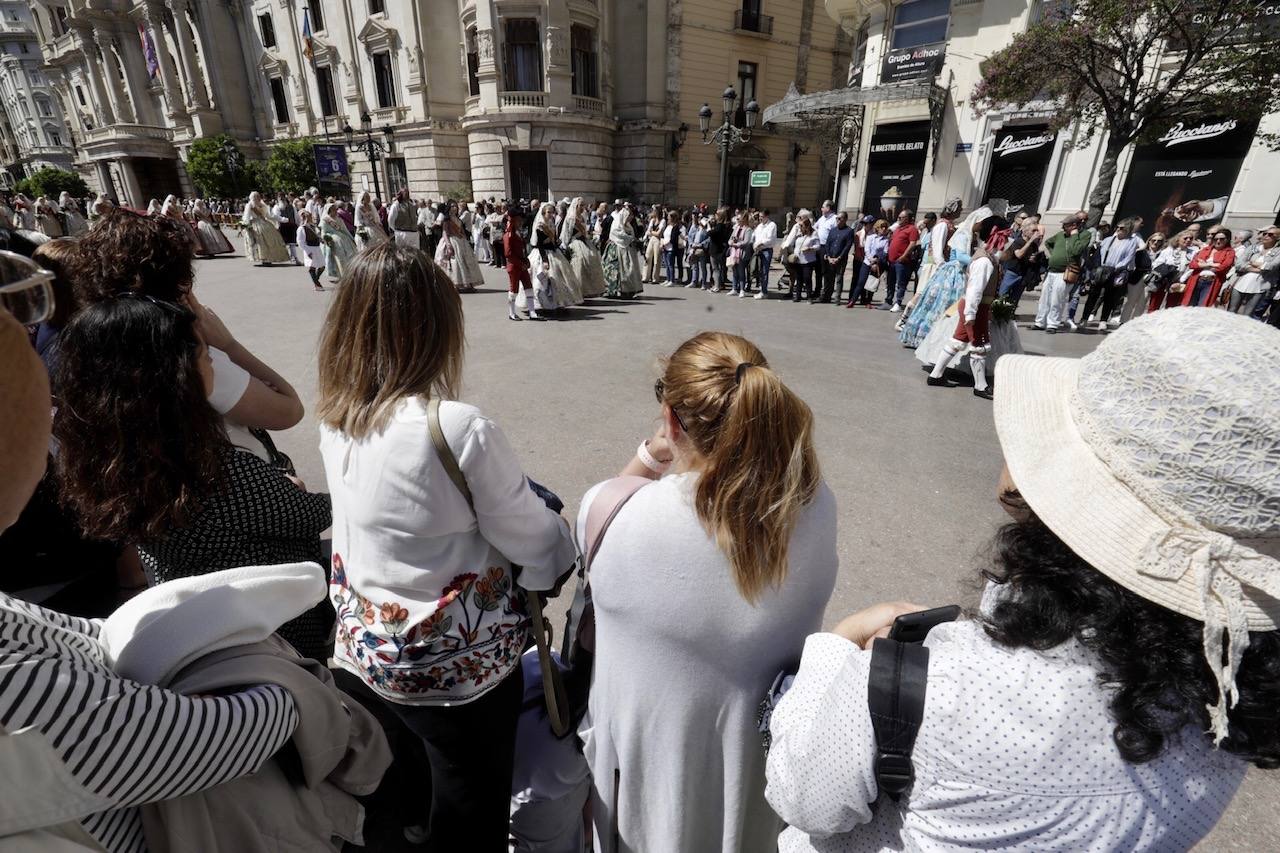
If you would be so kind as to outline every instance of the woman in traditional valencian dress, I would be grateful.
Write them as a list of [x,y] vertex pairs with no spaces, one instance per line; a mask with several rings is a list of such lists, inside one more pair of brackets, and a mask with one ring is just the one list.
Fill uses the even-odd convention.
[[192,207],[191,216],[194,220],[200,253],[209,256],[234,252],[233,246],[214,221],[214,216],[203,199],[197,199]]
[[19,193],[14,198],[14,232],[33,245],[39,245],[52,239],[38,229],[38,223],[34,204],[25,194]]
[[627,204],[623,209],[615,212],[605,248],[602,254],[602,264],[606,287],[606,297],[632,298],[642,292],[641,273],[642,258],[637,248],[637,236],[635,232],[635,212],[632,204]]
[[561,242],[570,252],[570,265],[581,290],[581,297],[592,298],[604,295],[606,288],[601,257],[589,235],[585,220],[585,213],[582,197],[574,198],[569,208],[560,232]]
[[99,194],[90,207],[89,212],[89,220],[90,224],[94,223],[100,217],[115,207],[111,199],[104,194]]
[[362,249],[389,239],[387,234],[381,223],[377,208],[374,204],[370,192],[365,190],[360,197],[359,203],[354,212],[355,231],[359,247]]
[[464,236],[464,230],[457,213],[456,203],[441,204],[437,210],[436,223],[442,228],[441,237],[435,249],[435,261],[447,273],[457,289],[461,292],[473,292],[483,281],[482,271],[474,253]]
[[330,202],[325,208],[320,224],[321,239],[324,246],[325,273],[331,279],[336,280],[344,273],[358,250],[347,227],[340,215],[340,207],[338,202]]
[[531,256],[533,276],[536,282],[541,279],[554,296],[554,304],[561,308],[582,303],[581,287],[565,253],[560,249],[559,238],[555,225],[555,206],[550,203],[544,203],[535,219],[531,235],[534,251]]
[[65,234],[58,210],[51,201],[44,196],[39,196],[35,203],[37,227],[40,232],[50,239],[54,239],[64,236]]
[[77,203],[66,190],[59,195],[58,203],[65,225],[64,230],[67,236],[77,236],[84,233],[88,230],[88,225],[85,219],[81,214]]
[[259,192],[253,191],[245,206],[241,221],[243,228],[246,255],[253,264],[266,266],[276,263],[287,263],[291,257],[279,231],[278,225]]
[[927,338],[935,323],[959,300],[965,289],[966,271],[971,259],[971,243],[973,226],[992,214],[991,207],[984,207],[970,214],[956,230],[948,243],[950,251],[949,259],[936,268],[916,300],[916,304],[899,335],[901,341],[907,347],[916,348]]

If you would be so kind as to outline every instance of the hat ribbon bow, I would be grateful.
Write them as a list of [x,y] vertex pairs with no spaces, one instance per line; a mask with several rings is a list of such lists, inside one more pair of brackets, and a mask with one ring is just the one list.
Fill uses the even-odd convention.
[[[1142,574],[1176,582],[1189,571],[1194,572],[1201,599],[1205,658],[1214,674],[1219,688],[1218,703],[1207,707],[1216,746],[1228,735],[1227,711],[1237,703],[1238,693],[1235,681],[1242,656],[1249,644],[1249,630],[1242,586],[1246,585],[1280,601],[1280,561],[1260,553],[1224,534],[1197,525],[1176,524],[1166,531],[1152,535],[1139,554],[1137,570]],[[1224,627],[1227,635],[1225,664],[1223,634]]]

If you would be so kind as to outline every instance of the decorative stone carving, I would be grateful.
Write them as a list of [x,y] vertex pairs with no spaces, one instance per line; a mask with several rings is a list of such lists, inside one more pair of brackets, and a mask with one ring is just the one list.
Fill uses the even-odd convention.
[[562,27],[547,26],[547,47],[550,65],[567,65],[569,61],[568,33]]
[[482,61],[492,61],[494,58],[494,50],[493,31],[490,29],[481,29],[476,31],[476,43],[478,58]]

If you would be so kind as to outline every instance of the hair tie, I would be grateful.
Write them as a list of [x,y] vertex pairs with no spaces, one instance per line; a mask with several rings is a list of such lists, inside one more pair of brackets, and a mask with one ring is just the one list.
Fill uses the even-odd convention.
[[738,364],[735,374],[735,385],[740,385],[745,372],[749,368],[756,366],[751,362],[745,362]]

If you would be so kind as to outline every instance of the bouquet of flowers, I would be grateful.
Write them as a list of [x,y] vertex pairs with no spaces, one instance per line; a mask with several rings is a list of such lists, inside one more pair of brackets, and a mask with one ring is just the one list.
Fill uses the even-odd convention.
[[330,234],[324,234],[321,239],[325,246],[332,248],[334,245],[334,237]]
[[991,304],[991,316],[994,321],[1002,323],[1014,321],[1016,312],[1016,304],[1005,297],[999,297]]
[[359,226],[356,230],[356,235],[359,239],[368,241],[370,235],[370,231],[367,226]]

